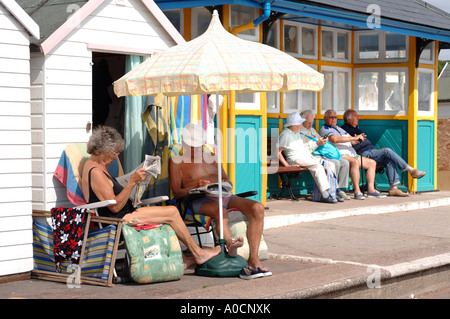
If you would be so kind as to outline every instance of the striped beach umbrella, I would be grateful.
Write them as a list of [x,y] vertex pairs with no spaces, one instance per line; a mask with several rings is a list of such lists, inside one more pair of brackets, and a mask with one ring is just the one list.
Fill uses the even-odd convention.
[[174,46],[163,52],[155,55],[126,74],[114,83],[114,90],[117,96],[138,95],[154,95],[158,93],[162,93],[169,96],[216,93],[221,94],[228,94],[230,90],[234,90],[242,94],[246,93],[267,91],[272,92],[280,92],[296,90],[303,90],[320,91],[325,83],[323,75],[292,56],[270,46],[241,39],[226,31],[221,24],[216,10],[207,31],[202,35],[188,42]]

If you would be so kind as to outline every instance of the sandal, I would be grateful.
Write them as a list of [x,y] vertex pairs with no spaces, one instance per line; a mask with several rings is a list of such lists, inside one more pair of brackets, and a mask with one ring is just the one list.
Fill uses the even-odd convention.
[[257,272],[263,274],[264,277],[267,277],[272,275],[272,272],[268,270],[265,270],[265,271],[259,267],[256,268]]
[[259,278],[264,276],[264,273],[257,271],[261,269],[258,266],[258,270],[250,267],[243,267],[239,275],[239,278],[248,280],[250,279],[254,279]]

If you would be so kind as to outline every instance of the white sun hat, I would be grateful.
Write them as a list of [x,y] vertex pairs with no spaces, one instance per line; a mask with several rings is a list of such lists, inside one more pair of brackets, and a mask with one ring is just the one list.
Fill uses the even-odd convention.
[[289,114],[287,118],[286,123],[284,126],[285,127],[293,126],[295,125],[299,125],[306,121],[305,120],[305,119],[300,116],[299,112],[296,112]]
[[206,142],[206,133],[202,127],[198,125],[192,123],[188,123],[183,129],[182,134],[182,142],[187,145],[191,147],[199,147],[203,146]]

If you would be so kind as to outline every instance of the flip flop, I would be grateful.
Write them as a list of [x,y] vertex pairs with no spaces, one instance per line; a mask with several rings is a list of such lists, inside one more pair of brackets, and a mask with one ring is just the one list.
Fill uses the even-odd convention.
[[259,267],[257,267],[256,271],[259,273],[263,274],[264,277],[267,277],[272,275],[272,272],[268,270],[265,271]]
[[247,267],[243,267],[239,275],[240,278],[243,279],[249,280],[252,279],[260,278],[264,276],[264,274],[253,268]]

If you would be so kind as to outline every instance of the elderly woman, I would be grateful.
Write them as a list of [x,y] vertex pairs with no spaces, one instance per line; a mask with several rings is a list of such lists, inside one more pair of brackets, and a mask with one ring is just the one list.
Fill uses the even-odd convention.
[[[125,187],[121,186],[114,177],[108,173],[108,167],[117,157],[124,147],[124,142],[121,136],[115,129],[105,126],[100,126],[94,129],[87,146],[87,152],[92,155],[86,162],[83,169],[82,180],[82,192],[87,202],[91,203],[106,200],[116,200],[116,204],[98,209],[99,216],[120,218],[125,222],[129,222],[137,220],[142,223],[162,223],[169,224],[174,230],[178,238],[189,248],[193,255],[196,264],[202,264],[216,255],[220,252],[220,247],[218,246],[212,250],[206,250],[201,248],[195,243],[185,225],[176,207],[172,206],[158,206],[134,208],[132,202],[129,198],[134,186],[142,182],[145,178],[145,172],[143,168],[136,171],[130,178]],[[184,263],[190,263],[186,258]]]

